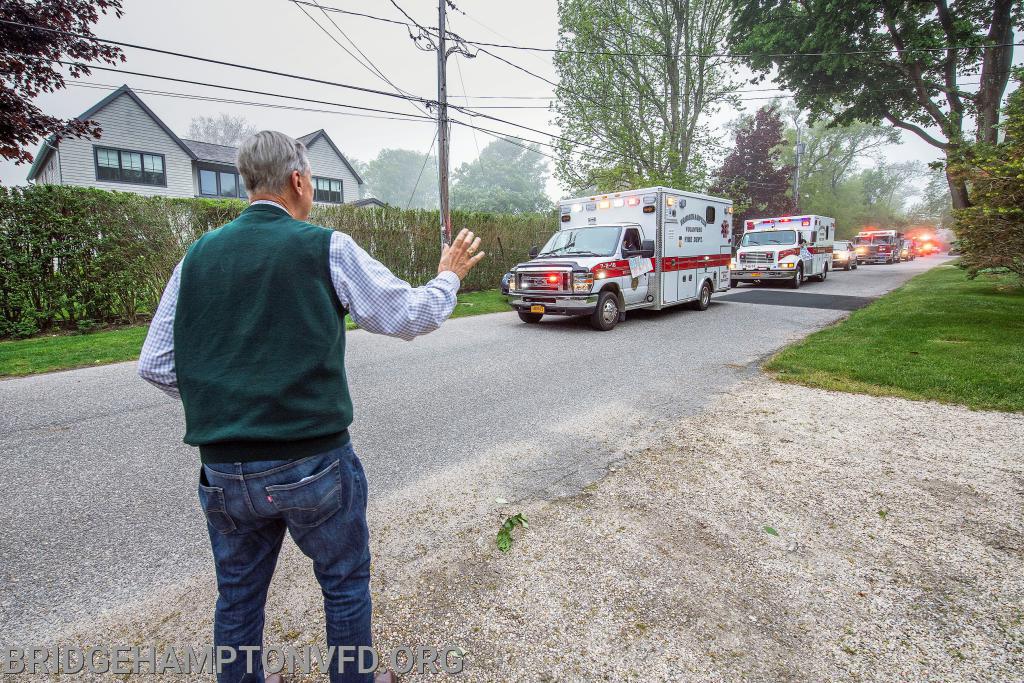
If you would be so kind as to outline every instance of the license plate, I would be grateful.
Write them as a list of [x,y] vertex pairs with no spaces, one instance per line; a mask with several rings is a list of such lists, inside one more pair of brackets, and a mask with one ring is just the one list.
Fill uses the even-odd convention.
[[532,305],[530,309],[531,313],[536,313],[541,314],[545,313],[545,307],[542,305]]

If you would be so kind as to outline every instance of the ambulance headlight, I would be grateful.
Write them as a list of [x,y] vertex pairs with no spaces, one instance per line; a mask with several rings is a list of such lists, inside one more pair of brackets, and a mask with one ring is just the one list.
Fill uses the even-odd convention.
[[592,289],[594,282],[594,277],[593,273],[588,272],[586,273],[574,273],[573,278],[573,291],[577,293],[589,293]]
[[730,269],[737,269],[737,262],[735,258],[733,256],[730,261]]
[[796,264],[794,263],[780,263],[778,268],[785,269],[791,269],[795,268]]

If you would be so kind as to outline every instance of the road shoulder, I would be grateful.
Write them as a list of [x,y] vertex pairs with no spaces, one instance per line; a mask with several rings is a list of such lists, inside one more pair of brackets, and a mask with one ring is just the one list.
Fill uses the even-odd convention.
[[[543,459],[517,460],[516,448],[461,473],[443,473],[379,502],[372,511],[376,645],[383,651],[402,643],[462,647],[473,681],[795,679],[936,680],[1011,679],[1024,665],[1024,628],[1019,609],[1024,596],[1024,455],[1024,416],[929,403],[840,393],[783,384],[761,377],[744,383],[699,414],[659,428],[624,454],[621,464],[577,495],[550,501],[497,502],[495,495],[515,467],[542,467]],[[134,616],[109,614],[109,630],[92,625],[76,635],[92,642],[207,642],[214,590],[208,579],[156,601]],[[320,600],[306,560],[288,548],[271,591],[267,643],[302,644],[320,640],[323,626]],[[531,523],[505,555],[495,549],[494,536],[501,518],[522,511]]]

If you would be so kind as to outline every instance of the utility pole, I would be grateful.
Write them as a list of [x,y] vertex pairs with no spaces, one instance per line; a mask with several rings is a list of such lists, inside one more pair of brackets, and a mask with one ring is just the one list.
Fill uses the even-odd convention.
[[440,227],[442,248],[451,242],[451,225],[449,201],[449,153],[447,101],[446,67],[448,54],[446,47],[446,0],[439,0],[438,9],[438,32],[437,55],[438,81],[437,85],[438,97],[438,164]]
[[805,150],[805,145],[801,139],[801,133],[802,129],[797,120],[796,125],[796,143],[794,148],[795,160],[795,165],[793,185],[793,214],[799,213],[799,194],[800,168],[801,158]]

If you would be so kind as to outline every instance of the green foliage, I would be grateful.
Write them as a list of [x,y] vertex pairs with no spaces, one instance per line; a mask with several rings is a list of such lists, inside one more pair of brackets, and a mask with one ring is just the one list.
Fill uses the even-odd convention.
[[[78,330],[80,320],[97,324],[131,323],[155,309],[170,274],[191,243],[205,232],[231,221],[246,205],[241,201],[150,197],[78,187],[39,185],[22,188],[0,188],[0,337],[23,337],[58,327]],[[310,221],[348,234],[402,278],[419,285],[435,276],[440,247],[438,211],[341,206],[315,206]],[[505,215],[455,211],[451,217],[455,231],[467,226],[479,234],[488,255],[462,285],[465,291],[494,288],[509,267],[526,258],[530,245],[543,243],[557,227],[554,214]]]
[[734,203],[734,230],[741,233],[745,221],[750,218],[788,214],[792,205],[789,190],[792,167],[781,163],[781,150],[784,140],[782,135],[784,127],[776,106],[770,105],[758,110],[754,116],[742,118],[735,127],[735,142],[733,150],[725,159],[718,175],[718,179],[711,189],[710,193],[732,199]]
[[[916,162],[889,163],[879,157],[880,147],[898,142],[899,136],[895,129],[859,122],[843,125],[830,125],[820,121],[801,128],[801,140],[806,146],[801,162],[800,212],[833,216],[837,222],[837,238],[850,238],[866,226],[904,227],[912,220],[904,199],[911,191],[911,182],[927,173],[923,165]],[[788,162],[792,162],[796,133],[795,127],[786,132],[787,143],[784,147],[783,158]],[[790,106],[785,113],[794,123],[799,120],[799,111]],[[943,176],[940,195],[948,205],[949,199],[948,187]],[[923,217],[930,225],[938,224]],[[865,161],[873,163],[864,167]]]
[[722,51],[729,15],[728,0],[672,0],[654,3],[631,0],[559,0],[559,48],[566,50],[553,56],[561,87],[556,90],[555,121],[566,138],[586,144],[560,142],[556,174],[565,185],[578,190],[595,186],[599,192],[649,185],[664,185],[686,189],[699,189],[706,185],[707,161],[717,152],[709,148],[713,140],[706,119],[729,100],[736,87],[729,64],[709,54]]
[[484,147],[475,161],[461,165],[454,173],[451,200],[452,206],[458,209],[512,214],[544,211],[550,209],[553,204],[546,194],[545,187],[548,173],[546,159],[537,153],[538,145],[525,145],[506,139],[498,139]]
[[777,379],[832,390],[964,404],[975,409],[1024,412],[1024,307],[1024,291],[1015,275],[982,275],[970,281],[964,271],[952,265],[943,265],[911,279],[903,287],[855,312],[843,322],[818,332],[795,345],[786,348],[765,366]]
[[965,149],[961,157],[951,164],[952,172],[966,181],[971,189],[973,205],[956,212],[956,228],[962,254],[961,263],[972,277],[985,269],[1006,268],[1020,276],[1024,276],[1024,88],[1020,87],[1024,80],[1024,68],[1018,68],[1014,74],[1019,86],[1010,96],[1004,111],[1005,140],[999,144],[978,144]]
[[[766,74],[772,71],[776,84],[794,92],[796,105],[814,118],[828,119],[841,124],[884,121],[913,133],[945,152],[955,152],[965,139],[965,122],[975,120],[978,139],[994,142],[999,103],[1007,83],[1013,52],[1013,28],[1024,29],[1024,3],[1001,0],[963,0],[951,4],[900,0],[881,3],[864,0],[807,0],[798,3],[787,0],[733,0],[735,15],[730,32],[730,47],[737,52],[748,53],[747,66]],[[950,183],[955,206],[965,206],[969,200],[962,184]],[[966,77],[977,77],[982,72],[978,89],[962,87]],[[935,49],[945,46],[959,46],[956,50]]]
[[496,537],[496,545],[501,552],[506,552],[511,548],[513,541],[512,532],[516,527],[520,526],[524,529],[528,529],[528,522],[521,512],[507,518],[498,531]]
[[398,208],[436,208],[438,204],[438,162],[436,157],[411,150],[386,148],[381,150],[375,159],[359,164],[358,169],[372,195],[389,205]]

